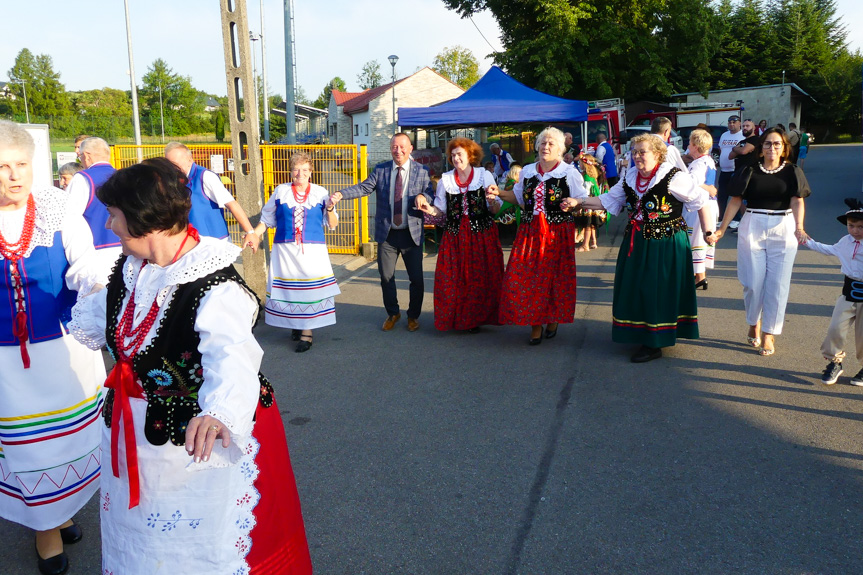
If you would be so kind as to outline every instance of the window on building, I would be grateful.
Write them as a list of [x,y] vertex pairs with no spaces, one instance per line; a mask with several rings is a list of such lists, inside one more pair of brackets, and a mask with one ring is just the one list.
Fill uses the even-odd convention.
[[367,136],[369,135],[369,125],[367,122],[365,125],[364,135]]
[[359,135],[359,125],[357,124],[355,124],[355,128],[354,135],[357,136]]

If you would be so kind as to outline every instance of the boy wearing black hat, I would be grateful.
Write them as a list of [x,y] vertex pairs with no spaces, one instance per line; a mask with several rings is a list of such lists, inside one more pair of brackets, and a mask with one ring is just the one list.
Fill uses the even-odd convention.
[[[853,325],[856,344],[856,355],[858,362],[863,362],[863,206],[859,206],[836,218],[847,226],[848,234],[832,245],[822,244],[808,238],[805,244],[808,248],[821,253],[835,256],[839,259],[845,279],[843,290],[836,302],[827,334],[821,346],[822,355],[830,362],[823,371],[821,380],[823,384],[830,385],[834,384],[843,372],[842,362],[846,355],[844,350],[848,334]],[[863,368],[849,381],[852,385],[863,386]]]

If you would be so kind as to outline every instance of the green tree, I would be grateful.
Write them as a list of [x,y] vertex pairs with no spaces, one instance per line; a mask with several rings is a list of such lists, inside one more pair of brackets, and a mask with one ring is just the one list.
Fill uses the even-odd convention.
[[363,65],[361,72],[357,77],[358,84],[362,90],[375,88],[381,86],[383,79],[381,72],[381,66],[379,62],[375,60],[370,60]]
[[220,142],[224,142],[225,138],[225,116],[222,109],[220,108],[214,111],[214,134],[216,139]]
[[151,135],[160,134],[161,124],[161,114],[164,113],[164,127],[166,136],[175,136],[198,132],[209,132],[211,128],[211,119],[204,109],[208,96],[192,87],[191,78],[174,73],[164,60],[158,58],[149,67],[142,79],[144,84],[139,90],[145,127],[149,128]]
[[452,47],[447,47],[435,56],[433,69],[456,84],[466,90],[479,80],[479,62],[471,51],[461,46],[457,45]]
[[444,0],[445,4],[465,17],[485,9],[490,10],[499,24],[504,51],[494,55],[495,61],[509,73],[527,85],[555,95],[588,99],[619,96],[629,99],[664,96],[678,90],[707,89],[707,69],[702,63],[689,72],[692,59],[709,60],[716,42],[711,23],[711,0],[605,0],[600,3],[584,0],[528,0],[521,2],[498,0]]
[[9,90],[15,98],[9,102],[12,115],[23,121],[26,115],[24,93],[26,87],[26,103],[32,122],[36,116],[42,121],[50,121],[51,117],[68,115],[70,111],[70,103],[64,85],[60,80],[60,74],[54,71],[52,58],[44,54],[34,56],[30,49],[24,48],[18,54],[12,67],[8,72],[10,83]]
[[324,109],[328,109],[331,94],[333,90],[346,91],[346,85],[344,80],[337,76],[336,76],[325,86],[321,93],[312,105],[317,108]]
[[131,98],[129,92],[110,88],[96,89],[70,94],[71,102],[74,116],[78,125],[76,132],[97,135],[111,141],[121,137],[131,137],[133,133]]

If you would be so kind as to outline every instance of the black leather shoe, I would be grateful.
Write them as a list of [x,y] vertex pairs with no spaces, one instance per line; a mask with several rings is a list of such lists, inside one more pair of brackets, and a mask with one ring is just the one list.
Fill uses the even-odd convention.
[[77,524],[73,523],[71,526],[60,529],[60,533],[63,544],[73,544],[79,542],[83,536],[82,528]]
[[662,357],[662,352],[661,348],[654,348],[643,345],[631,358],[631,363],[645,363]]
[[[312,340],[312,336],[302,336],[296,347],[294,352],[301,353],[308,351],[312,346],[313,341]],[[308,339],[301,339],[303,338],[310,338]]]
[[39,572],[43,575],[64,575],[69,570],[69,563],[68,558],[65,552],[55,556],[45,559],[41,559],[37,549],[37,564]]
[[292,341],[299,341],[302,333],[302,330],[296,329],[292,329],[291,332],[291,337]]
[[553,330],[546,330],[545,337],[546,339],[550,339],[554,338],[557,334],[557,329]]
[[530,338],[529,341],[529,345],[534,346],[538,345],[542,343],[543,336],[544,334],[544,330],[541,330],[540,334],[538,338]]

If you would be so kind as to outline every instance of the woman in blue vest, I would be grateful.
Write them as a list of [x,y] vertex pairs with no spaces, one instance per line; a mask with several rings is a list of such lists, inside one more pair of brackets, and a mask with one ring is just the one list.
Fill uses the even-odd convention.
[[166,158],[154,158],[118,171],[99,190],[98,196],[110,213],[108,224],[120,239],[124,252],[105,289],[78,301],[73,312],[72,333],[96,349],[103,344],[117,361],[106,382],[102,452],[104,468],[101,484],[102,572],[120,575],[149,575],[169,569],[174,573],[260,573],[311,574],[311,564],[282,422],[270,383],[259,372],[263,352],[251,332],[260,310],[259,302],[232,265],[242,249],[221,239],[199,235],[187,218],[191,204],[185,175]]
[[307,351],[312,347],[314,329],[336,323],[334,297],[340,293],[333,272],[326,244],[324,226],[332,230],[338,225],[338,215],[326,189],[310,182],[312,171],[312,159],[308,154],[300,152],[292,155],[290,159],[291,182],[276,187],[262,211],[260,222],[244,245],[255,248],[268,227],[275,228],[268,283],[265,322],[269,325],[292,329],[292,338],[298,342],[295,351],[299,353]]
[[48,575],[58,575],[68,571],[69,562],[62,545],[79,541],[83,532],[70,518],[91,498],[100,483],[100,427],[97,419],[102,408],[101,384],[106,376],[101,354],[78,343],[63,328],[75,298],[74,289],[88,294],[96,284],[106,282],[92,271],[95,257],[91,232],[83,217],[67,215],[67,193],[53,187],[33,187],[34,141],[26,131],[11,122],[0,121],[0,303],[0,444],[0,516],[35,530],[39,572]]

